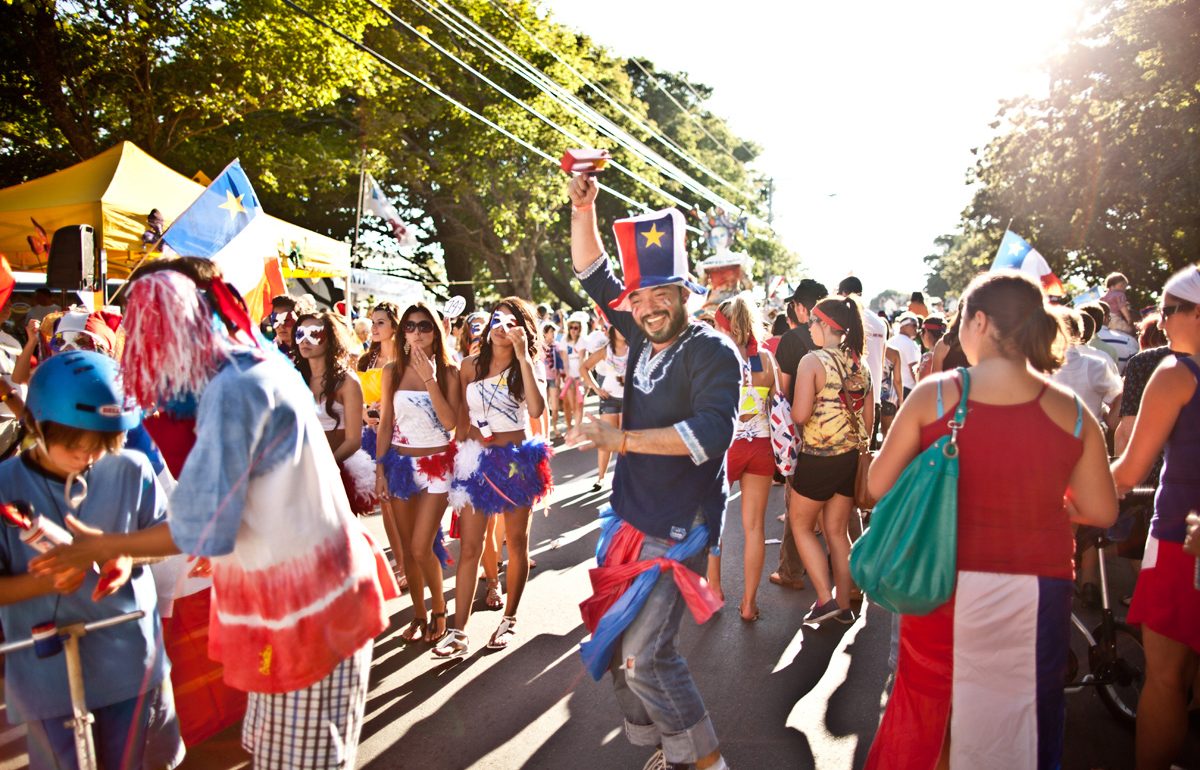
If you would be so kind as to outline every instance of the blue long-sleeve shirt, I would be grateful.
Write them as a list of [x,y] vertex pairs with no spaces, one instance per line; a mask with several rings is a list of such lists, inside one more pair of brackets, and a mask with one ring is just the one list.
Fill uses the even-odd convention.
[[619,295],[623,287],[613,273],[606,254],[578,275],[585,289],[629,342],[629,357],[624,390],[623,429],[634,431],[673,426],[689,449],[689,457],[629,453],[617,463],[611,503],[617,515],[648,535],[680,541],[686,537],[698,513],[703,513],[712,546],[719,539],[728,493],[724,457],[732,442],[741,378],[740,360],[730,340],[705,324],[690,324],[674,343],[657,354],[629,312],[612,310],[608,303]]

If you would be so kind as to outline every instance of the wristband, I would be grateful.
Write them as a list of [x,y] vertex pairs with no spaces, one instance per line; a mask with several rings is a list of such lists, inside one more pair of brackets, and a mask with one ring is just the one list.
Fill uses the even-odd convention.
[[622,456],[626,455],[627,451],[627,446],[630,434],[630,431],[622,431],[623,435],[622,440],[620,446],[618,450],[618,454]]
[[594,204],[590,203],[582,206],[577,206],[572,203],[572,207],[574,211],[584,211],[592,209],[594,206]]

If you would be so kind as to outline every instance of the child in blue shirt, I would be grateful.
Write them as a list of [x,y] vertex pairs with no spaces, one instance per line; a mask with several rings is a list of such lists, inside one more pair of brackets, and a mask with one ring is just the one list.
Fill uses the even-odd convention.
[[[99,572],[70,570],[44,575],[29,569],[37,553],[20,539],[20,528],[5,525],[0,532],[0,622],[7,640],[27,639],[33,626],[49,622],[59,627],[78,622],[90,622],[142,610],[144,618],[99,630],[79,640],[87,707],[95,718],[92,729],[99,764],[106,768],[173,768],[184,758],[162,642],[155,585],[148,568],[123,557],[99,565]],[[0,501],[28,503],[33,512],[74,533],[99,531],[124,532],[144,529],[165,521],[167,504],[148,459],[141,453],[120,449],[125,431],[138,424],[139,412],[127,408],[116,382],[117,363],[96,352],[71,351],[46,360],[33,375],[26,407],[28,424],[38,443],[31,449],[0,464]],[[39,659],[31,648],[5,656],[5,693],[10,722],[26,722],[31,769],[77,767],[70,717],[72,710],[64,655]],[[67,499],[84,497],[74,508]]]

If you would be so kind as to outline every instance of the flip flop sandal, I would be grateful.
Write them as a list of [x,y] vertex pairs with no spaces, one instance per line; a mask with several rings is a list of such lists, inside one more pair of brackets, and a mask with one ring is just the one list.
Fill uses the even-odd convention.
[[495,610],[503,609],[504,603],[503,596],[500,590],[500,585],[499,580],[493,581],[489,580],[487,584],[487,592],[485,598],[485,605],[488,609]]
[[431,658],[445,660],[465,657],[469,650],[469,641],[467,636],[463,631],[451,628],[437,642],[431,652]]
[[759,607],[755,606],[753,615],[750,617],[745,616],[743,610],[745,605],[739,605],[739,616],[742,621],[746,623],[751,623],[760,620],[760,612]]
[[[430,614],[430,621],[427,626],[424,634],[423,641],[427,643],[434,643],[446,634],[446,630],[445,623],[446,611],[434,612]],[[440,632],[436,630],[440,619],[442,622],[442,629]]]
[[511,616],[504,616],[502,620],[486,646],[487,649],[496,650],[506,649],[515,635],[515,617]]
[[400,635],[400,638],[407,643],[414,643],[423,637],[427,629],[427,620],[423,616],[412,620]]

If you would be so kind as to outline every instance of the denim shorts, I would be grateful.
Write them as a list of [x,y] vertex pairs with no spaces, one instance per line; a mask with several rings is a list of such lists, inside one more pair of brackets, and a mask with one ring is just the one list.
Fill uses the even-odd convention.
[[623,410],[623,399],[619,398],[601,398],[599,404],[599,414],[603,415],[608,414],[621,414]]

